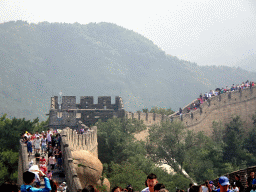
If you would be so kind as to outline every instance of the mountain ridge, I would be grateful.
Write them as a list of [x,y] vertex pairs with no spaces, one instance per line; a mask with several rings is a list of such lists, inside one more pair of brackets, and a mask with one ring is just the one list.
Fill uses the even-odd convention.
[[121,96],[124,101],[125,110],[134,111],[155,106],[170,108],[176,110],[197,98],[199,94],[217,87],[241,83],[247,80],[255,80],[256,73],[247,71],[237,68],[210,66],[199,66],[195,63],[188,62],[166,54],[155,44],[141,35],[112,23],[92,23],[85,25],[78,24],[52,23],[44,22],[36,24],[29,24],[23,21],[5,23],[0,25],[0,33],[1,37],[0,44],[0,62],[1,70],[0,75],[1,95],[0,100],[3,113],[7,112],[10,117],[25,117],[30,119],[39,116],[40,120],[45,120],[50,106],[50,97],[62,91],[63,95],[86,96],[94,96],[96,101],[97,96],[112,96],[112,102],[115,96]]

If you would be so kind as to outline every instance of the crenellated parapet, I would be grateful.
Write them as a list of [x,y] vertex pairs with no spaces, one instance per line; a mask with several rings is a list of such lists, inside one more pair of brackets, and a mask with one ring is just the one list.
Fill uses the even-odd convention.
[[128,119],[134,119],[143,120],[143,123],[148,126],[155,124],[160,123],[164,120],[166,120],[169,118],[165,115],[163,115],[154,113],[150,113],[134,112],[136,113],[129,112],[125,112],[125,117]]
[[67,133],[63,129],[63,131],[61,134],[62,139],[61,142],[61,149],[62,153],[63,167],[65,172],[67,185],[70,191],[73,192],[82,191],[82,186],[76,170],[71,151],[72,151],[71,147],[68,145],[70,144]]
[[151,113],[137,113],[126,112],[126,118],[133,118],[143,120],[146,125],[150,125],[164,121],[168,120],[172,121],[175,120],[179,120],[183,121],[186,127],[193,130],[198,131],[203,131],[209,135],[212,133],[211,129],[213,121],[221,121],[224,125],[230,122],[233,116],[237,115],[241,117],[242,120],[246,122],[246,128],[252,125],[252,116],[256,111],[256,86],[244,89],[225,93],[209,98],[208,100],[201,104],[199,108],[188,112],[187,108],[197,101],[196,99],[191,103],[186,106],[182,109],[182,115],[177,112],[169,116]]
[[80,96],[80,103],[76,104],[76,96],[61,96],[61,102],[59,102],[59,98],[57,96],[51,97],[51,107],[49,113],[49,127],[55,129],[64,129],[65,127],[69,127],[75,130],[78,126],[78,121],[82,121],[85,125],[90,126],[96,123],[100,119],[103,121],[107,121],[107,119],[114,117],[124,117],[124,107],[122,99],[119,95],[115,97],[115,103],[111,103],[111,96],[104,96],[98,97],[98,103],[94,104],[94,98],[91,96]]
[[[77,151],[78,150],[85,150],[89,151],[95,155],[97,158],[98,156],[98,151],[97,132],[97,128],[96,126],[92,126],[85,134],[79,134],[74,130],[67,127],[62,131],[62,135],[66,135],[66,140],[71,150]],[[84,127],[85,129],[89,128],[80,122],[80,127]]]
[[81,183],[84,182],[79,179],[77,171],[77,166],[74,161],[75,160],[72,154],[75,151],[88,151],[96,157],[94,158],[98,158],[98,152],[97,131],[97,127],[95,126],[91,128],[90,128],[85,125],[80,121],[79,124],[79,128],[88,129],[88,131],[84,134],[79,134],[74,130],[67,127],[66,128],[62,130],[61,135],[62,140],[61,141],[61,148],[63,155],[63,167],[65,171],[66,178],[67,184],[70,190],[76,192],[82,190],[83,186]]

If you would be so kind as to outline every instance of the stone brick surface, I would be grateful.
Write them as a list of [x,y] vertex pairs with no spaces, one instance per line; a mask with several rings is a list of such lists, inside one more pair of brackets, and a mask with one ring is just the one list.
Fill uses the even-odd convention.
[[[224,126],[225,124],[231,121],[232,117],[238,115],[245,123],[245,129],[248,129],[252,124],[252,116],[256,111],[256,87],[252,87],[251,89],[249,88],[239,91],[235,91],[227,93],[212,97],[207,101],[200,105],[201,109],[194,110],[188,113],[183,113],[182,119],[186,127],[191,130],[200,131],[204,131],[206,135],[211,135],[212,131],[212,125],[213,121],[222,122]],[[148,126],[153,124],[158,123],[162,120],[167,120],[174,119],[181,120],[181,119],[177,112],[172,115],[167,117],[163,117],[159,114],[147,113],[140,113],[140,115],[143,119],[144,123]],[[135,113],[126,112],[126,118],[138,118],[138,115]],[[183,108],[183,112],[187,110],[185,109],[192,104],[191,103]],[[144,117],[147,116],[146,120]],[[193,104],[196,100],[192,102]]]
[[51,98],[51,108],[49,114],[49,127],[55,129],[64,129],[65,127],[69,127],[75,130],[78,126],[78,121],[82,121],[86,126],[90,126],[96,123],[100,118],[102,121],[106,121],[110,118],[115,117],[124,117],[125,111],[124,113],[122,98],[118,96],[115,99],[115,103],[111,104],[111,96],[104,96],[98,97],[98,104],[93,103],[94,98],[91,96],[84,96],[80,97],[80,103],[76,104],[76,96],[62,96],[61,110],[58,106],[58,98],[59,97],[55,96]]

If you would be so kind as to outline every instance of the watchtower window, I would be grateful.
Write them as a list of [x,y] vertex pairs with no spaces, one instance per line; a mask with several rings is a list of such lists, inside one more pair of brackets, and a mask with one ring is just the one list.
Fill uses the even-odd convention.
[[62,116],[62,112],[57,112],[57,118],[61,118]]

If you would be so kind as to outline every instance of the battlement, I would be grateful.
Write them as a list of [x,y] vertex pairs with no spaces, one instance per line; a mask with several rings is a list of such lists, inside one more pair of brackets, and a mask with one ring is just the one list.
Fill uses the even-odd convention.
[[[80,103],[78,104],[76,104],[76,96],[62,96],[62,100],[61,107],[62,110],[73,109],[109,109],[120,110],[124,108],[123,102],[121,97],[120,96],[116,96],[115,98],[115,102],[113,105],[111,102],[111,96],[99,96],[98,99],[98,103],[96,104],[94,104],[94,100],[93,96],[81,96],[80,99]],[[51,109],[59,109],[58,98],[58,96],[53,96],[55,97],[51,97]]]
[[256,111],[256,86],[253,87],[241,90],[224,93],[217,96],[213,96],[199,106],[201,107],[196,110],[187,111],[187,107],[188,107],[197,100],[195,100],[191,103],[183,108],[183,113],[181,117],[178,112],[176,112],[169,116],[162,115],[150,113],[134,113],[126,112],[126,118],[134,118],[138,119],[143,120],[146,125],[151,125],[157,123],[159,123],[164,120],[168,120],[172,121],[175,120],[179,120],[183,121],[186,127],[193,130],[198,131],[203,131],[209,135],[212,133],[211,127],[213,121],[221,121],[224,125],[232,120],[232,116],[237,115],[241,117],[246,123],[246,128],[248,128],[252,125],[252,121],[251,117]]
[[98,151],[97,132],[97,128],[98,127],[94,126],[90,129],[80,121],[79,124],[79,128],[88,128],[88,132],[85,134],[77,134],[77,132],[75,130],[71,129],[68,127],[64,129],[63,128],[62,134],[66,139],[66,144],[67,142],[70,148],[70,149],[75,151],[84,150],[90,151],[92,153],[97,157],[98,157]]
[[153,124],[160,124],[163,120],[167,120],[169,118],[165,115],[163,115],[154,113],[150,113],[134,112],[136,113],[129,112],[125,112],[125,114],[126,118],[130,119],[134,119],[143,120],[144,124],[148,126],[152,125]]
[[90,129],[90,128],[85,125],[80,121],[79,122],[79,128],[84,128],[90,130],[85,134],[79,134],[74,130],[73,130],[68,127],[62,130],[61,135],[62,138],[61,149],[63,153],[63,165],[66,175],[67,184],[69,188],[70,191],[74,191],[74,192],[83,190],[82,189],[81,180],[79,179],[78,174],[76,170],[75,165],[73,161],[72,151],[76,151],[85,150],[90,151],[94,156],[98,158],[98,152],[97,131],[97,127],[95,126]]
[[106,120],[115,116],[118,117],[124,117],[124,107],[123,102],[121,97],[117,96],[115,98],[115,103],[111,104],[111,96],[104,96],[98,97],[98,103],[94,105],[94,98],[91,96],[80,96],[80,103],[76,104],[76,96],[62,96],[61,101],[63,102],[59,103],[58,102],[58,96],[51,97],[51,108],[49,114],[49,127],[55,129],[64,129],[65,127],[69,127],[75,130],[78,126],[80,120],[87,126],[90,126],[96,123],[100,119],[103,121],[108,121]]

